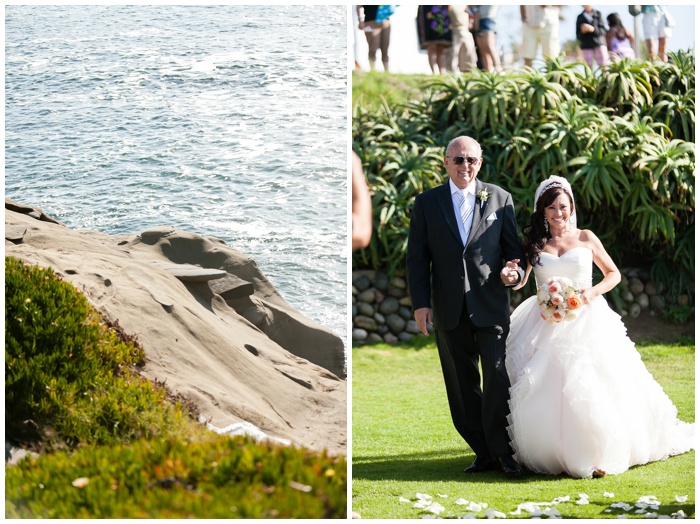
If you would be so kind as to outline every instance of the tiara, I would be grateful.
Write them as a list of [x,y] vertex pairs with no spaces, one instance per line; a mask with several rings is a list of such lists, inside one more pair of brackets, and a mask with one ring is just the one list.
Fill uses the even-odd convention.
[[562,184],[558,182],[554,182],[550,184],[549,184],[543,188],[542,193],[552,188],[559,187],[563,188],[566,190],[567,188]]

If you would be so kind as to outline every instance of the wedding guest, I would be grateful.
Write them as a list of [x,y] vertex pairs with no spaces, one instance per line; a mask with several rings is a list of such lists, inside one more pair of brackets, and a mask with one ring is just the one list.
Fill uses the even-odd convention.
[[352,251],[369,246],[372,232],[372,213],[370,196],[364,174],[361,160],[354,150],[352,153]]
[[636,56],[634,49],[634,35],[624,27],[618,13],[610,13],[607,17],[609,28],[606,34],[606,43],[612,59],[614,60],[622,58],[635,58]]
[[667,10],[665,6],[655,5],[642,5],[642,12],[643,17],[642,21],[645,38],[647,53],[651,60],[658,59],[663,62],[667,62],[666,43],[666,39],[672,35],[671,29],[675,23]]
[[[477,60],[474,40],[471,30],[473,23],[466,5],[449,5],[447,7],[450,20],[450,24],[452,35],[452,50],[451,71],[455,72],[472,70],[476,65]],[[464,56],[464,64],[460,66],[461,56]]]
[[560,52],[559,23],[560,5],[520,5],[521,19],[523,23],[523,55],[525,66],[531,66],[537,55],[538,47],[541,46],[543,57],[557,58]]
[[450,20],[447,6],[431,5],[418,5],[417,24],[419,41],[419,45],[422,50],[427,50],[428,54],[429,63],[432,73],[445,73],[447,69],[447,52],[451,49],[452,43],[452,33],[450,27]]
[[594,59],[598,66],[601,67],[609,63],[609,59],[606,38],[607,32],[603,16],[599,10],[594,10],[591,5],[583,5],[583,12],[578,15],[576,22],[576,36],[580,45],[585,63],[592,68]]
[[477,45],[483,70],[487,72],[493,71],[497,72],[501,70],[501,61],[496,46],[496,16],[500,6],[496,5],[478,5],[473,7],[475,14],[475,25],[477,28]]
[[388,50],[390,42],[391,30],[391,23],[389,18],[393,12],[393,6],[385,5],[357,5],[356,7],[359,23],[359,29],[364,32],[369,47],[368,56],[371,71],[375,69],[376,56],[379,49],[381,50],[382,62],[384,71],[389,71],[389,59]]

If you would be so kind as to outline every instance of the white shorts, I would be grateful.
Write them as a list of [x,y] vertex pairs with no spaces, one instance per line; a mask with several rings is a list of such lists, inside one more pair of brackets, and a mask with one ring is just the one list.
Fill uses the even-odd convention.
[[559,23],[556,24],[547,24],[543,27],[534,28],[525,24],[523,27],[523,46],[522,50],[524,58],[533,60],[536,58],[539,44],[542,46],[542,55],[555,58],[560,54],[559,29]]
[[645,39],[657,39],[670,37],[672,33],[671,28],[667,27],[665,17],[663,12],[659,12],[655,13],[647,13],[643,15],[643,28]]

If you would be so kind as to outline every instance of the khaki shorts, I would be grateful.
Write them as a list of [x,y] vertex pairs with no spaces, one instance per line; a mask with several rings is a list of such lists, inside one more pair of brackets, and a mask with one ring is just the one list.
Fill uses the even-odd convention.
[[643,15],[643,20],[642,20],[645,39],[654,39],[670,37],[672,33],[671,29],[667,27],[664,13],[660,12],[655,13],[648,13]]
[[542,55],[555,58],[560,54],[559,29],[558,25],[547,24],[543,27],[534,28],[527,25],[523,25],[523,57],[531,60],[536,58],[538,49],[538,45],[542,45]]

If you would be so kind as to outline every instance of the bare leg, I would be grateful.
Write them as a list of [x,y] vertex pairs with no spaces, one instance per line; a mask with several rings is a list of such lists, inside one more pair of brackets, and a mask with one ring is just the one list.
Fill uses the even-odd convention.
[[[432,74],[436,73],[438,58],[438,46],[432,44],[427,47],[429,63]],[[438,71],[439,73],[439,68]]]
[[656,55],[655,44],[654,46],[655,42],[654,39],[647,39],[645,40],[646,44],[646,47],[649,60],[653,60]]
[[658,54],[661,61],[666,62],[667,62],[668,58],[666,52],[666,38],[664,37],[659,37],[658,42]]

